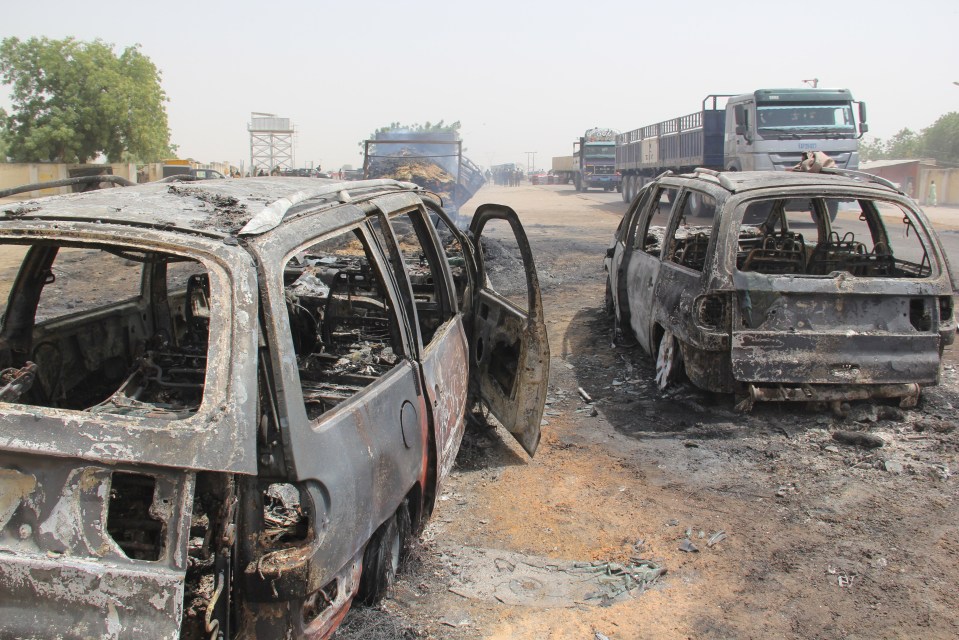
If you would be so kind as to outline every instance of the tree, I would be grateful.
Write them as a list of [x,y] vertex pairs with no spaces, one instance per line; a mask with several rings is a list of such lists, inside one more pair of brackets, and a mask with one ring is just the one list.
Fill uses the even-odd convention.
[[879,137],[873,140],[861,139],[859,147],[859,153],[862,161],[867,161],[880,159],[885,157],[885,144]]
[[934,158],[939,162],[947,164],[959,163],[959,112],[951,112],[942,116],[932,125],[922,130],[921,148],[924,156]]
[[892,159],[907,159],[916,158],[921,155],[920,149],[922,144],[920,136],[914,132],[907,128],[903,128],[889,139],[886,145],[886,153],[885,157]]
[[8,153],[16,162],[52,161],[84,163],[104,154],[110,161],[156,161],[170,154],[169,129],[164,103],[168,100],[160,84],[160,72],[137,46],[125,48],[119,56],[114,54],[113,45],[102,41],[80,42],[70,38],[59,40],[32,38],[24,41],[11,37],[0,42],[0,81],[11,86],[12,113],[4,114],[2,130]]

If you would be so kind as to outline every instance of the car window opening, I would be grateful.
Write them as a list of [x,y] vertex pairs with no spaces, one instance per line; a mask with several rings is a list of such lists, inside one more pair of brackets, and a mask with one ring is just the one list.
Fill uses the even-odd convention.
[[324,240],[293,256],[284,269],[287,310],[308,418],[314,419],[366,387],[397,365],[401,361],[395,313],[379,273],[359,232],[353,231]]
[[[18,266],[9,268],[18,272],[7,298],[0,338],[0,400],[44,407],[163,419],[183,419],[197,412],[202,401],[205,381],[211,308],[208,275],[201,263],[178,256],[119,246],[94,246],[76,247],[43,242],[31,245]],[[168,273],[180,275],[168,282]]]
[[933,274],[926,240],[920,236],[909,212],[896,205],[863,199],[849,201],[838,198],[780,198],[757,200],[749,203],[744,212],[739,234],[736,264],[740,271],[767,274],[785,274],[807,276],[828,276],[845,272],[857,277],[926,278]]

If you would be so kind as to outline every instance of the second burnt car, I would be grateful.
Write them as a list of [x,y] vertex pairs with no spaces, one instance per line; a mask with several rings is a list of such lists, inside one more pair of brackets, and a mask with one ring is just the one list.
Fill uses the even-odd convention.
[[[0,274],[6,300],[0,338],[0,636],[23,638],[324,638],[332,632],[355,598],[374,601],[388,589],[409,535],[427,518],[460,445],[466,414],[477,402],[486,405],[531,456],[537,447],[547,381],[549,353],[536,273],[517,214],[496,204],[479,207],[466,234],[454,228],[435,197],[411,184],[387,180],[336,183],[294,178],[257,178],[178,185],[152,184],[23,202],[0,207]],[[517,240],[526,290],[508,299],[488,286],[480,240],[484,230],[501,225]]]
[[656,359],[656,381],[662,389],[683,374],[704,390],[742,395],[741,408],[748,409],[757,400],[826,401],[836,409],[843,400],[883,397],[900,398],[904,407],[916,403],[922,386],[938,384],[942,350],[955,339],[954,288],[943,247],[917,204],[883,179],[857,172],[823,169],[822,173],[697,171],[686,175],[665,174],[647,184],[632,202],[606,255],[608,309],[622,334],[633,338]]

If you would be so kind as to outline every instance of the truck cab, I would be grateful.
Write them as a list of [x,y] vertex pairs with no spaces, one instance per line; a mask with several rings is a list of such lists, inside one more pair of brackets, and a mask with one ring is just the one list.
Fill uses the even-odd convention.
[[[859,165],[858,138],[867,131],[865,103],[854,101],[851,92],[846,89],[827,89],[800,88],[796,89],[761,89],[750,93],[730,97],[726,105],[724,147],[725,169],[739,171],[768,170],[785,170],[795,165],[801,160],[803,152],[818,151],[825,153],[835,160],[838,168],[856,170]],[[858,124],[856,120],[857,111],[852,107],[858,104]]]

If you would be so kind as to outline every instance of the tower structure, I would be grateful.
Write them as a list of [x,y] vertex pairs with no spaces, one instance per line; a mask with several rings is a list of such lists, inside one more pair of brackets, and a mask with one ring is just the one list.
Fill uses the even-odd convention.
[[294,126],[289,118],[284,118],[268,113],[252,112],[248,130],[250,134],[250,159],[251,175],[258,175],[261,171],[266,174],[270,174],[274,169],[285,170],[292,170],[294,166]]

